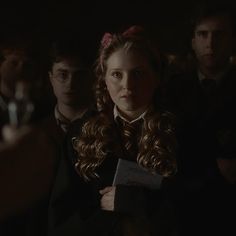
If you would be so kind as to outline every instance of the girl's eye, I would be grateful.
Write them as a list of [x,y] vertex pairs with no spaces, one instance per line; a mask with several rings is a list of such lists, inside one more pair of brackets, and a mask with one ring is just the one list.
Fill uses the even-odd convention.
[[121,79],[122,77],[122,73],[120,72],[112,72],[111,76],[112,74],[112,78],[113,77],[117,79]]

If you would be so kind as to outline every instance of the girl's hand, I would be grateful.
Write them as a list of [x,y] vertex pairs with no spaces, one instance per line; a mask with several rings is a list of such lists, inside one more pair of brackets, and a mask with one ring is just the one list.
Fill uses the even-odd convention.
[[101,209],[104,210],[110,211],[114,211],[114,203],[116,187],[114,186],[109,186],[99,191],[100,194],[103,195],[100,202],[101,204]]

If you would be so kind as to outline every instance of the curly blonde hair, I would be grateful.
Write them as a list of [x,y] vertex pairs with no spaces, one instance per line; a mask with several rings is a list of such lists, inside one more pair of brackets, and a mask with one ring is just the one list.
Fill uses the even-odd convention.
[[[82,130],[75,147],[74,147],[78,154],[78,161],[76,165],[76,170],[85,180],[89,180],[90,178],[97,177],[96,170],[101,164],[111,153],[115,154],[119,151],[116,143],[117,137],[113,115],[113,111],[114,105],[107,90],[104,78],[106,73],[107,67],[106,63],[110,55],[121,48],[128,50],[140,50],[148,59],[153,68],[157,73],[157,78],[160,71],[160,60],[159,56],[153,48],[150,43],[140,32],[136,34],[133,32],[129,34],[111,35],[110,42],[106,40],[106,45],[101,45],[100,51],[100,55],[98,59],[96,68],[97,82],[95,88],[95,92],[98,114],[90,119],[83,125]],[[177,166],[175,156],[176,142],[174,132],[172,115],[167,112],[159,112],[157,107],[154,101],[154,108],[149,110],[146,114],[139,143],[139,152],[137,156],[137,161],[139,165],[152,172],[158,173],[164,176],[169,176],[175,174]],[[154,99],[155,102],[155,94]]]

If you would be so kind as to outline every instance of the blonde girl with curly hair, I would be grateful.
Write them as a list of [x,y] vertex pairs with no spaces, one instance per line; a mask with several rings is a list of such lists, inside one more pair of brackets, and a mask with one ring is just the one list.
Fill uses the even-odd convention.
[[[161,68],[161,56],[154,44],[149,40],[142,27],[138,26],[133,26],[124,32],[119,34],[105,33],[102,39],[96,67],[97,80],[95,90],[97,108],[81,127],[80,131],[74,141],[73,149],[77,152],[75,167],[80,179],[86,187],[86,191],[80,191],[87,194],[82,206],[94,206],[90,213],[97,222],[92,230],[102,230],[109,228],[110,235],[114,235],[114,229],[122,235],[155,235],[163,230],[157,229],[156,223],[151,223],[154,216],[160,207],[161,197],[160,190],[148,189],[142,186],[112,185],[118,160],[120,158],[136,163],[146,171],[153,175],[160,174],[164,179],[175,175],[177,170],[176,153],[176,143],[173,116],[162,108],[159,97]],[[132,126],[135,131],[131,139],[132,143],[127,144],[125,125]],[[166,226],[164,231],[168,231],[172,227]],[[163,228],[164,222],[161,218],[157,221],[161,222]],[[106,227],[101,227],[105,221]],[[129,150],[133,146],[133,150]]]

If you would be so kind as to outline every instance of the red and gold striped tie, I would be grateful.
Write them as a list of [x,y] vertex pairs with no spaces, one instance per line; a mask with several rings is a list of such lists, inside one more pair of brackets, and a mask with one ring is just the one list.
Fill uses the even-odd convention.
[[138,120],[138,121],[133,123],[129,123],[121,119],[120,118],[121,125],[121,129],[123,142],[126,150],[127,150],[128,158],[131,159],[136,159],[138,151],[138,138],[139,132],[141,128],[141,121],[143,120]]

